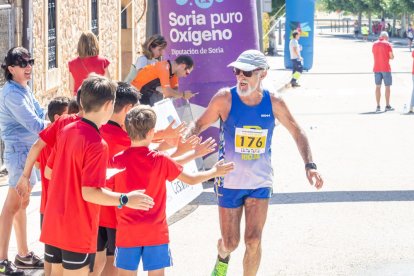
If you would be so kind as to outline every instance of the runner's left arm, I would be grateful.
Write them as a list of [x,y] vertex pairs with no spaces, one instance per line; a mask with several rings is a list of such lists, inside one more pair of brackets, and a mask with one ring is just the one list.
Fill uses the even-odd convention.
[[[299,125],[294,118],[290,112],[284,100],[277,96],[272,95],[272,107],[275,118],[289,131],[295,142],[305,164],[312,163],[313,161],[312,154],[308,139],[305,132]],[[316,188],[319,189],[323,186],[323,180],[319,172],[315,169],[306,170],[306,175],[311,185],[315,185]]]

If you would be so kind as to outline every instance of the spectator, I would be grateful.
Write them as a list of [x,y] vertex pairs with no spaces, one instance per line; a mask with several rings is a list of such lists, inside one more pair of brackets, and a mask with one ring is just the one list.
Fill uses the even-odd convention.
[[391,66],[390,68],[389,60],[394,58],[392,47],[388,40],[388,32],[382,31],[379,38],[373,45],[372,50],[374,58],[374,70],[376,89],[376,99],[377,105],[376,112],[380,112],[381,85],[383,80],[385,87],[385,94],[386,104],[385,111],[392,111],[395,109],[390,106],[390,87],[392,84]]
[[289,44],[290,56],[292,64],[292,78],[289,84],[293,87],[298,87],[300,86],[297,82],[301,75],[303,71],[303,67],[302,63],[303,59],[301,56],[301,53],[302,47],[299,43],[300,34],[296,29],[292,34],[292,38]]
[[150,37],[146,40],[142,46],[142,55],[138,57],[135,63],[131,65],[131,68],[129,73],[124,82],[130,83],[134,80],[137,74],[141,69],[147,65],[156,63],[161,60],[164,51],[167,43],[164,37],[160,35],[156,34]]
[[409,24],[409,26],[407,30],[407,34],[408,44],[410,52],[411,52],[412,44],[414,36],[414,31],[411,24]]
[[[39,132],[45,128],[44,112],[27,84],[31,77],[34,60],[26,48],[16,47],[9,50],[1,67],[5,72],[6,82],[0,93],[0,123],[1,139],[5,142],[4,161],[9,177],[8,181],[9,187],[0,218],[0,271],[6,275],[24,275],[22,268],[43,268],[43,261],[27,248],[26,209],[29,203],[31,190],[37,179],[34,173],[27,177],[29,185],[17,185],[17,181],[22,173],[26,158],[32,144],[36,141]],[[15,264],[8,260],[8,248],[13,222],[18,246],[18,253],[15,258]]]
[[359,33],[360,29],[359,22],[360,21],[356,20],[354,22],[354,34],[355,38],[358,38]]
[[177,57],[174,61],[167,60],[158,62],[154,64],[148,65],[138,72],[137,77],[130,83],[139,90],[142,95],[139,103],[152,106],[157,102],[163,99],[163,97],[167,97],[190,99],[195,95],[190,90],[180,92],[178,89],[179,86],[178,81],[179,78],[188,76],[192,72],[194,65],[192,58],[186,55],[182,55]]
[[363,37],[363,40],[368,41],[369,29],[369,27],[365,24],[364,24],[361,29],[361,33]]
[[[36,163],[40,171],[42,189],[40,207],[40,227],[42,227],[43,217],[44,211],[46,204],[47,194],[49,181],[44,176],[44,171],[49,156],[50,156],[52,149],[50,146],[46,146],[41,152]],[[48,106],[47,116],[52,123],[64,114],[68,114],[68,108],[70,99],[67,97],[56,97],[51,100]],[[45,276],[51,276],[51,264],[47,262],[44,262],[44,268]],[[50,125],[47,127],[49,128],[52,126]]]
[[411,98],[410,106],[409,109],[408,113],[411,114],[413,114],[414,112],[414,52],[412,52],[413,63],[412,70],[413,87]]
[[99,56],[99,43],[95,35],[92,32],[88,31],[87,32],[83,32],[78,42],[77,51],[78,57],[71,60],[68,64],[70,74],[69,79],[69,88],[72,93],[76,96],[77,92],[81,85],[84,79],[86,79],[90,73],[95,73],[110,78],[108,67],[110,63],[106,58]]

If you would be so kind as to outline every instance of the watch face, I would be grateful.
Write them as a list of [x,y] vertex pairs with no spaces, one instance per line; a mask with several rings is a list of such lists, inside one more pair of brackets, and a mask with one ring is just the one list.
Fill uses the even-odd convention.
[[315,169],[316,171],[317,167],[315,163],[309,163],[305,165],[305,168],[308,169]]
[[124,205],[128,203],[128,197],[125,195],[124,194],[121,198],[122,204]]

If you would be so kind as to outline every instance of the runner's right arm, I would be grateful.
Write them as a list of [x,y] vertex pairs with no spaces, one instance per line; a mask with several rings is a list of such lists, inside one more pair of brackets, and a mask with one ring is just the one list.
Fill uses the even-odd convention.
[[189,130],[187,136],[198,135],[205,130],[210,126],[216,122],[220,118],[224,120],[227,119],[228,114],[230,110],[231,104],[231,96],[230,92],[228,88],[225,88],[220,90],[214,95],[206,109],[202,115],[194,122],[189,126]]

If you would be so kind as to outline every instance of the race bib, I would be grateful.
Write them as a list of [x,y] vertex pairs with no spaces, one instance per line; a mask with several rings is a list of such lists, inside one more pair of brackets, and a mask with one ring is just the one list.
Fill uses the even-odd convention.
[[236,128],[235,137],[235,152],[243,154],[261,154],[265,153],[265,149],[268,130],[266,129],[244,128]]

